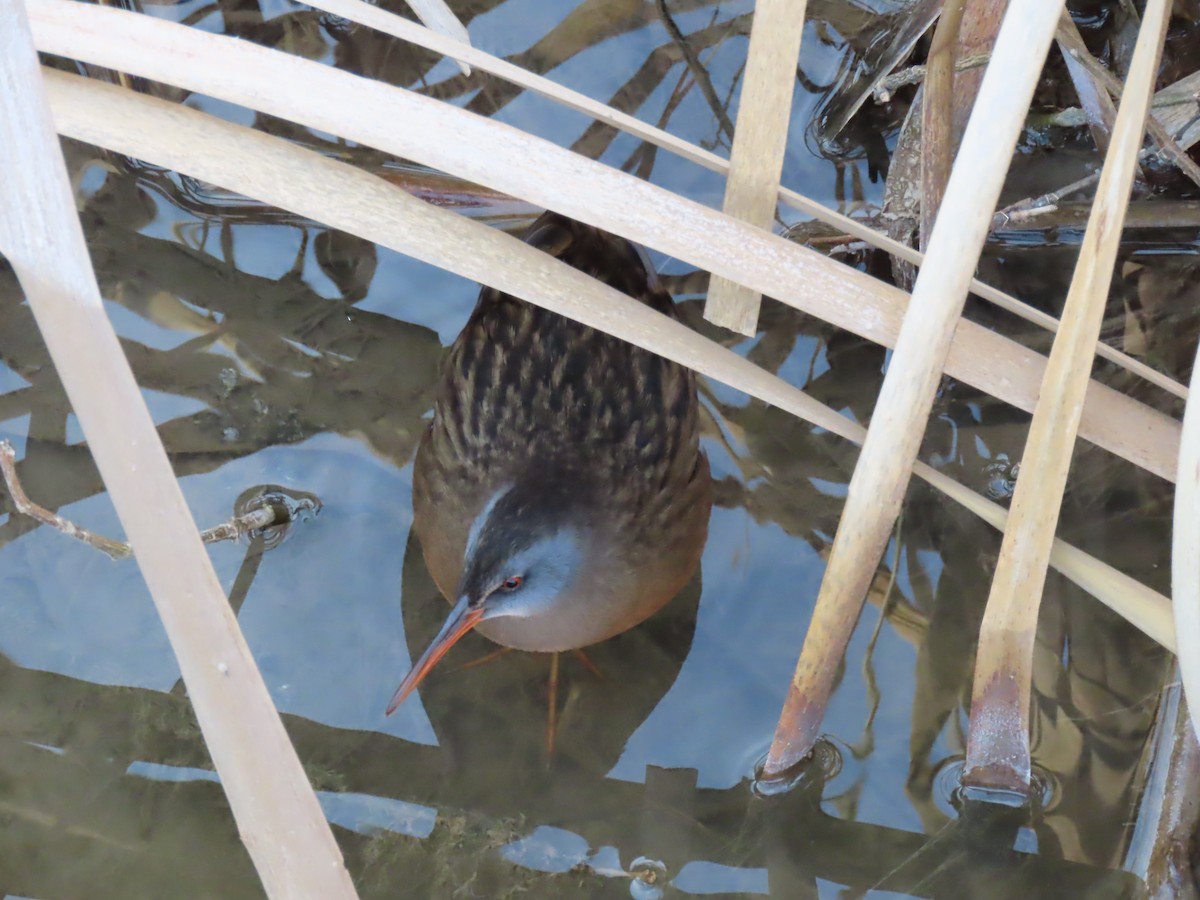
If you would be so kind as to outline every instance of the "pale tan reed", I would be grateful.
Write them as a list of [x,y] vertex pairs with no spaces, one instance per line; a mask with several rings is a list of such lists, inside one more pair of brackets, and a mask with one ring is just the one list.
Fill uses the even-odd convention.
[[[43,49],[221,97],[413,159],[625,235],[887,345],[895,344],[906,296],[852,270],[700,206],[501,125],[408,92],[242,43],[113,10],[83,7],[64,0],[31,0],[37,40]],[[296,179],[290,167],[300,159],[256,144],[254,152],[285,168],[277,175],[230,150],[228,124],[210,121],[200,128],[213,142],[197,141],[194,155],[173,160],[185,148],[154,142],[174,140],[158,126],[115,135],[85,108],[97,94],[63,114],[56,94],[56,111],[74,119],[66,133],[179,169],[401,250],[538,302],[683,362],[856,441],[862,439],[861,429],[742,359],[674,325],[641,320],[609,291],[597,294],[566,267],[546,267],[506,236],[488,252],[493,233],[470,221],[462,233],[454,217],[425,220],[423,205],[406,209],[406,222],[393,222],[402,192],[357,181],[363,196],[338,210],[352,179],[369,177],[346,168],[317,168],[311,180]],[[470,48],[352,0],[320,0],[319,6],[414,40],[544,92],[718,171],[727,170],[726,162],[626,116]],[[1179,424],[1093,382],[1081,420],[1080,434],[1166,478],[1174,477]],[[1026,409],[1033,409],[1045,359],[964,321],[948,353],[947,372]],[[1168,647],[1176,642],[1166,599],[1069,546],[1055,542],[1050,562]],[[920,463],[913,471],[1002,528],[1004,511]],[[791,192],[780,190],[781,199],[877,244],[886,239]],[[203,149],[242,165],[219,176]],[[1183,386],[1151,372],[1155,382],[1182,396]],[[67,97],[78,89],[54,74],[51,83]],[[279,180],[302,185],[304,197],[283,193]],[[112,103],[158,104],[148,98],[132,96]],[[440,242],[460,248],[446,256],[434,248]],[[896,244],[896,254],[919,260],[915,252]],[[994,297],[999,293],[970,280],[971,286]],[[110,92],[117,89],[85,84],[81,89]],[[314,167],[340,165],[317,157]],[[181,122],[197,114],[180,108]],[[1038,313],[1048,328],[1058,324]]]
[[[1190,718],[1196,733],[1200,738],[1200,402],[1189,402],[1185,413],[1173,518],[1172,579],[1173,611],[1176,633],[1182,637],[1177,642],[1179,662]],[[1192,389],[1200,389],[1200,352],[1193,366]]]
[[[727,174],[730,163],[716,154],[600,102],[468,45],[456,41],[360,0],[310,0],[308,5],[319,8],[476,67],[646,141],[714,172]],[[917,266],[923,261],[925,255],[856,219],[842,214],[785,187],[779,187],[779,198],[784,204]],[[1049,331],[1057,329],[1057,319],[973,277],[970,288],[974,294],[1021,318]],[[1097,354],[1178,397],[1186,398],[1188,389],[1184,385],[1107,344],[1097,343]]]
[[1035,634],[1051,544],[1054,539],[1082,407],[1113,272],[1169,16],[1171,0],[1149,0],[1145,13],[1082,245],[1027,440],[980,635],[976,660],[964,784],[975,787],[1027,793],[1030,781],[1029,712]]
[[[46,69],[45,75],[58,129],[69,136],[186,173],[349,232],[376,243],[512,293],[657,352],[853,442],[861,444],[866,432],[861,426],[729,350],[502,233],[417,200],[375,176],[272,137],[176,105],[75,76]],[[1170,606],[1167,599],[1070,545],[1058,541],[1051,564],[1170,650],[1175,646]],[[914,473],[997,528],[1004,529],[1004,509],[921,462]]]
[[947,365],[968,288],[1041,69],[1029,61],[1045,59],[1063,0],[1012,0],[1004,19],[947,187],[895,348],[850,485],[809,628],[765,765],[767,775],[779,775],[807,757],[816,741],[836,673],[899,511],[939,382]]
[[[769,231],[775,216],[791,115],[793,88],[806,11],[806,0],[760,0],[756,3],[729,167],[723,209],[726,214]],[[760,293],[721,276],[712,276],[703,315],[713,323],[751,337],[756,333],[761,298]]]
[[329,828],[219,584],[134,377],[106,315],[89,258],[21,0],[0,0],[0,215],[0,250],[15,270],[132,547],[178,661],[194,709],[243,840],[271,898],[357,897]]
[[[63,0],[30,0],[35,36],[41,49],[195,90],[345,137],[430,166],[598,226],[748,286],[885,346],[894,344],[908,296],[860,272],[652,185],[499,123],[410,92],[241,41],[197,31],[141,15]],[[1180,423],[1102,385],[1092,383],[1081,422],[1083,437],[1167,479],[1174,477]],[[1025,410],[1032,411],[1046,358],[974,323],[965,320],[958,325],[946,365],[946,373]]]

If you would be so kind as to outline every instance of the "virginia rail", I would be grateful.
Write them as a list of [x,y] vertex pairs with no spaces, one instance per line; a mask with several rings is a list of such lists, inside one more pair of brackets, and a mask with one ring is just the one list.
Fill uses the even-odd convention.
[[[386,710],[394,712],[447,650],[473,627],[498,644],[522,650],[557,651],[585,647],[633,627],[661,608],[687,583],[701,558],[711,505],[709,465],[699,445],[698,403],[694,373],[680,365],[520,299],[485,287],[467,324],[450,349],[441,378],[432,421],[418,448],[413,475],[414,526],[431,577],[454,608],[438,634],[404,679]],[[644,255],[628,241],[547,211],[530,226],[523,240],[665,314],[675,317],[674,305]]]

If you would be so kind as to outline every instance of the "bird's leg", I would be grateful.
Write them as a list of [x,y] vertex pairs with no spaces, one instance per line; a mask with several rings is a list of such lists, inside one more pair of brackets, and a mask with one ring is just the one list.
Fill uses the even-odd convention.
[[549,685],[548,713],[546,735],[546,750],[547,764],[553,759],[557,726],[558,704],[559,660],[560,653],[556,651],[551,653],[551,659]]
[[[546,746],[547,762],[553,759],[558,721],[558,694],[560,663],[560,652],[552,652],[551,657],[551,663],[548,687],[548,709],[546,739]],[[582,649],[576,649],[571,652],[589,672],[598,678],[604,677],[601,671]]]
[[453,671],[465,671],[485,664],[491,662],[512,651],[512,648],[502,646],[491,652],[490,652],[479,658],[465,663]]
[[590,672],[598,678],[603,679],[603,674],[596,664],[590,658],[582,648],[572,651],[580,663]]

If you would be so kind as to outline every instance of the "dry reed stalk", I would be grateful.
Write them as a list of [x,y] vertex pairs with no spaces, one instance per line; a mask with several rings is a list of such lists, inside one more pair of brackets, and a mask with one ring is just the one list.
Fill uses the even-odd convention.
[[[990,53],[1007,9],[1009,0],[967,0],[962,24],[959,30],[958,55],[960,59]],[[954,108],[956,137],[960,138],[968,120],[986,70],[981,67],[974,67],[961,71],[956,71],[954,82],[955,89]]]
[[949,177],[954,157],[954,99],[956,51],[966,0],[946,0],[934,32],[926,66],[921,114],[921,182],[919,248],[925,251]]
[[18,277],[143,573],[174,651],[208,747],[245,843],[269,897],[357,897],[340,853],[214,573],[146,406],[105,312],[87,252],[21,0],[0,0],[0,172],[0,248]]
[[[774,219],[791,116],[793,90],[806,10],[806,0],[758,0],[755,6],[750,40],[726,185],[723,212],[756,227],[769,230]],[[736,282],[719,276],[712,276],[703,315],[712,323],[752,337],[756,332],[762,295]]]
[[[453,39],[469,44],[470,40],[467,29],[443,0],[405,0],[424,24],[432,30]],[[464,65],[463,69],[467,74],[471,73],[469,67]]]
[[[360,0],[311,0],[308,4],[474,66],[644,140],[714,172],[726,174],[730,163],[711,152],[609,106],[477,49],[449,38]],[[859,221],[832,210],[794,191],[780,186],[779,199],[785,204],[915,265],[921,265],[924,254]],[[1011,313],[1049,331],[1057,329],[1057,319],[973,277],[971,284],[972,292]],[[1097,354],[1176,396],[1186,399],[1187,391],[1182,384],[1111,346],[1098,342]],[[972,31],[973,17],[968,16],[966,31]],[[961,73],[956,80],[965,80],[968,73]],[[991,24],[981,21],[980,28]]]
[[1196,71],[1161,89],[1156,94],[1153,115],[1168,133],[1172,135],[1183,149],[1189,149],[1200,137],[1200,71]]
[[969,787],[1028,795],[1030,781],[1029,711],[1034,643],[1050,548],[1055,534],[1076,437],[1077,426],[1107,300],[1124,221],[1170,11],[1170,0],[1149,0],[1145,13],[1091,214],[1029,432],[980,635],[975,667],[964,781]]
[[1146,742],[1147,759],[1140,801],[1131,813],[1134,823],[1120,867],[1146,882],[1146,897],[1164,900],[1200,900],[1200,885],[1194,873],[1194,846],[1200,820],[1200,747],[1181,684],[1176,681],[1165,686],[1159,698],[1152,731]]
[[[469,32],[443,0],[408,0],[408,4],[428,29],[453,41],[470,45]],[[467,76],[471,76],[471,67],[461,60],[450,57],[462,73]]]
[[[861,272],[638,179],[497,122],[423,96],[279,52],[134,13],[64,0],[30,0],[29,6],[39,49],[201,92],[347,138],[493,188],[610,231],[746,285],[844,329],[890,347],[895,341],[909,296]],[[1096,382],[1090,389],[1080,432],[1094,443],[1162,477],[1173,480],[1180,423]],[[945,372],[1026,411],[1032,411],[1046,358],[974,323],[959,322]]]
[[[662,316],[649,314],[645,307],[508,236],[415,199],[377,177],[308,150],[181,106],[80,77],[44,70],[58,129],[68,136],[173,169],[326,224],[524,298],[659,353],[855,443],[862,443],[866,429],[735,353]],[[1170,649],[1175,645],[1169,600],[1068,544],[1057,541],[1051,563],[1066,576]],[[921,462],[913,471],[937,489],[1003,531],[1006,510]]]
[[[1189,712],[1193,726],[1200,738],[1200,401],[1191,400],[1185,410],[1173,520],[1172,575],[1173,611],[1176,631],[1179,661]],[[1200,353],[1198,352],[1192,375],[1193,398],[1200,395]]]
[[963,140],[897,342],[851,482],[810,625],[764,768],[768,777],[788,770],[808,756],[818,736],[834,678],[899,510],[950,348],[970,282],[1063,3],[1046,0],[1013,0],[1005,16]]
[[[1136,580],[1057,537],[1052,547],[1051,566],[1168,650],[1176,653],[1177,639],[1170,600]],[[913,473],[976,514],[1002,533],[1005,529],[1008,514],[1006,510],[972,491],[955,490],[963,486],[921,462],[914,466]]]

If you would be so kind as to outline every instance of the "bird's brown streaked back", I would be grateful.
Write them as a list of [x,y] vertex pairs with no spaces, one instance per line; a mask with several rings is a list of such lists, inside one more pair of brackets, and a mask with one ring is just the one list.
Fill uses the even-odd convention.
[[[485,287],[471,316],[446,358],[430,427],[421,442],[414,467],[414,526],[430,571],[443,594],[472,615],[471,624],[494,641],[521,649],[558,650],[585,646],[636,625],[671,599],[695,571],[704,544],[711,501],[708,464],[700,445],[695,375],[683,366],[510,295]],[[675,306],[636,247],[624,240],[548,211],[532,224],[524,240],[666,315],[675,316]]]

